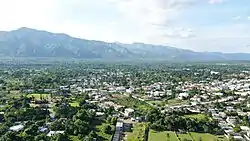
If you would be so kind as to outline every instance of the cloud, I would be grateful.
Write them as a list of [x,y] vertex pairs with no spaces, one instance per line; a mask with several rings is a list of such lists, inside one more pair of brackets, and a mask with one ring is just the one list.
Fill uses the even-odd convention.
[[141,23],[151,25],[158,25],[165,24],[175,19],[179,14],[182,10],[188,6],[195,4],[196,0],[111,0],[111,1],[116,7],[124,16],[137,22],[137,23]]
[[170,31],[163,35],[168,38],[171,38],[184,39],[197,37],[196,36],[194,32],[193,29],[189,28],[185,29],[187,28],[176,28]]
[[247,19],[250,20],[250,16],[248,16]]
[[209,0],[208,2],[211,4],[223,3],[227,0]]

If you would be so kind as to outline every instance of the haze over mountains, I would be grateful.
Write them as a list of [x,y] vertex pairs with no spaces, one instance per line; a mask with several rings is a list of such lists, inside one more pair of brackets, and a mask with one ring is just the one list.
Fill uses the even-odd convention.
[[172,47],[158,45],[154,45],[139,43],[130,44],[114,43],[108,43],[100,41],[87,40],[71,37],[65,34],[52,33],[45,31],[41,31],[33,29],[27,28],[21,28],[10,32],[0,31],[0,57],[42,57],[65,58],[88,59],[101,59],[105,60],[120,59],[155,59],[168,60],[191,61],[212,61],[219,60],[217,61],[226,60],[250,60],[250,54],[243,53],[227,54],[223,53],[201,52],[197,52],[189,50],[180,49]]

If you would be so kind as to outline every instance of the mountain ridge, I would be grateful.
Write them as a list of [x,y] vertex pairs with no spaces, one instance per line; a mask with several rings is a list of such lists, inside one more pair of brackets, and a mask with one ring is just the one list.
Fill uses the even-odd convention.
[[13,30],[8,32],[4,31],[0,31],[0,57],[41,57],[64,58],[87,59],[129,59],[151,59],[174,60],[204,61],[223,60],[250,60],[250,54],[246,53],[232,53],[204,52],[200,52],[161,45],[156,45],[140,43],[127,44],[119,43],[108,43],[103,41],[89,40],[77,38],[68,35],[63,33],[53,33],[46,31],[33,29],[25,27],[23,27],[16,30]]

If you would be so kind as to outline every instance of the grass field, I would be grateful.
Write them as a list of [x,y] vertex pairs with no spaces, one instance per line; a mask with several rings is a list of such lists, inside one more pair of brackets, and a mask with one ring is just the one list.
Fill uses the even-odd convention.
[[78,102],[74,101],[73,101],[69,103],[72,107],[79,107],[80,106]]
[[27,97],[32,97],[32,95],[35,99],[36,100],[40,100],[40,97],[44,98],[48,98],[46,99],[50,100],[50,94],[39,94],[33,93],[35,94],[28,94]]
[[169,99],[171,100],[167,100],[166,103],[165,101],[166,105],[170,106],[174,106],[188,103],[187,101],[176,99]]
[[166,131],[162,132],[158,132],[151,130],[150,129],[148,141],[178,141],[178,140],[174,132]]
[[132,132],[128,132],[127,135],[127,141],[144,141],[144,139],[145,131],[148,125],[146,124],[148,123],[137,123],[133,125],[133,127]]
[[[226,137],[224,136],[216,136],[211,134],[203,133],[195,133],[193,132],[189,134],[178,134],[179,137],[181,141],[201,141],[199,140],[206,141],[228,141]],[[162,132],[158,132],[151,130],[150,129],[148,141],[178,141],[178,140],[174,132],[166,131]]]
[[152,106],[143,101],[141,101],[137,99],[129,97],[121,97],[123,98],[114,99],[114,102],[121,105],[136,109],[142,112],[143,112],[147,113],[152,107]]
[[[178,138],[179,137],[181,141],[193,141],[191,136],[188,134],[178,134]],[[199,141],[198,139],[197,141]]]
[[207,120],[207,116],[204,114],[192,114],[190,115],[185,115],[185,117],[190,118],[196,119],[199,120]]
[[227,141],[227,139],[225,137],[221,136],[222,137],[211,135],[213,134],[201,133],[192,133],[194,132],[190,133],[193,138],[195,141],[199,141],[201,139],[203,141]]

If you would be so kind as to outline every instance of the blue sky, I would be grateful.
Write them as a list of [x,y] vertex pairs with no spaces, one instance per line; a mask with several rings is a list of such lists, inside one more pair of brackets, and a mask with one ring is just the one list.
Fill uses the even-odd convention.
[[227,52],[250,52],[250,0],[0,0],[0,15],[1,19],[0,26],[0,30],[7,31],[16,29],[20,27],[29,27],[53,32],[66,33],[72,36],[82,38],[94,40],[100,40],[110,42],[121,42],[125,43],[140,42],[166,45],[198,51]]

